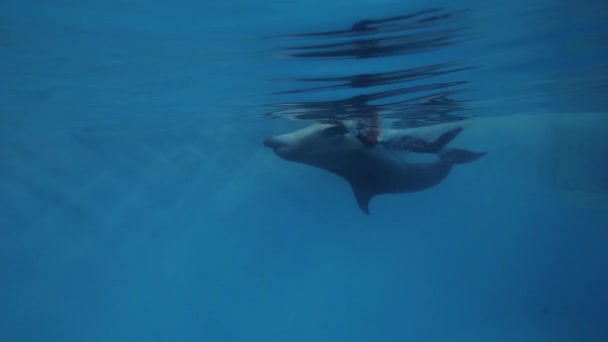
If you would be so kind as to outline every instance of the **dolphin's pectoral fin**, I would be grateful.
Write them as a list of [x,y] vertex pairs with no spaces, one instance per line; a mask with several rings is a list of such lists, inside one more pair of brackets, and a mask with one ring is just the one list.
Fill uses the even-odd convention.
[[361,187],[351,183],[351,186],[358,205],[361,210],[365,213],[369,215],[370,214],[369,209],[369,203],[372,198],[375,194],[373,192],[369,191],[363,187]]

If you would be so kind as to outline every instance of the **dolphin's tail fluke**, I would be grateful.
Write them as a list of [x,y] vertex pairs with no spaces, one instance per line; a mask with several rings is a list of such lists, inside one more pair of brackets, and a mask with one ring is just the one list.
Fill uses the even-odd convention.
[[414,136],[407,135],[392,139],[384,143],[384,144],[390,148],[402,151],[407,151],[417,153],[426,153],[437,154],[457,136],[458,136],[463,129],[462,127],[456,127],[444,133],[435,140],[431,142],[425,140]]
[[440,151],[436,154],[439,156],[440,160],[448,162],[452,164],[462,164],[471,162],[476,160],[486,155],[486,152],[476,152],[470,151],[463,149],[452,148],[448,148]]
[[433,142],[429,144],[430,152],[435,153],[440,153],[440,151],[444,149],[444,147],[448,145],[456,136],[458,136],[463,129],[463,127],[456,127],[444,133],[438,138]]

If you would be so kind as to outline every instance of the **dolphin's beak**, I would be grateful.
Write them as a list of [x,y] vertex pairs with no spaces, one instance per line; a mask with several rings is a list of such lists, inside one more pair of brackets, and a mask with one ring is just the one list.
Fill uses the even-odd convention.
[[266,138],[264,141],[264,145],[275,150],[287,147],[290,145],[284,141],[283,141],[277,137],[273,137],[271,138]]
[[271,148],[276,155],[284,159],[290,159],[290,155],[293,147],[289,142],[279,136],[275,137],[269,138],[264,139],[264,146]]
[[272,138],[265,138],[263,143],[265,144],[263,145],[270,148],[274,148],[273,149],[277,146],[277,142]]

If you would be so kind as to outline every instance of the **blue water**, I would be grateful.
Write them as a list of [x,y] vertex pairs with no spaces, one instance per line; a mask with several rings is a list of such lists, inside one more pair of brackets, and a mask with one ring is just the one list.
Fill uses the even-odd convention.
[[478,162],[457,168],[442,185],[421,193],[379,196],[372,201],[370,217],[360,212],[345,181],[322,171],[280,160],[261,144],[264,138],[303,126],[287,120],[262,120],[260,106],[275,99],[267,95],[278,86],[267,79],[312,69],[325,73],[334,66],[281,60],[261,37],[272,34],[342,27],[362,18],[453,3],[390,0],[268,2],[246,0],[219,2],[130,0],[72,1],[4,0],[0,5],[0,324],[0,341],[573,341],[608,341],[608,183],[602,170],[608,170],[605,136],[608,86],[606,4],[601,1],[519,1],[461,2],[458,6],[473,8],[468,19],[474,38],[465,48],[404,57],[410,64],[454,58],[481,66],[459,76],[471,81],[468,97],[488,124],[464,132],[461,143],[490,153]]

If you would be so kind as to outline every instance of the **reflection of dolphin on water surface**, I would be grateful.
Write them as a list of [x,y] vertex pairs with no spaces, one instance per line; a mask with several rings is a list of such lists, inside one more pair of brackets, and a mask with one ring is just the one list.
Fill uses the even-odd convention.
[[[382,194],[415,192],[430,188],[438,184],[447,176],[454,165],[474,161],[485,155],[485,152],[478,153],[460,149],[446,148],[447,144],[461,132],[463,128],[454,128],[444,133],[434,141],[430,142],[411,136],[403,136],[380,143],[372,148],[366,146],[342,124],[314,124],[306,128],[286,134],[265,139],[264,144],[273,149],[278,156],[289,161],[305,164],[331,172],[346,180],[351,186],[359,207],[369,215],[369,202],[374,196]],[[400,153],[406,151],[420,153],[432,153],[438,155],[438,160],[433,162],[419,163],[407,162]]]

